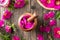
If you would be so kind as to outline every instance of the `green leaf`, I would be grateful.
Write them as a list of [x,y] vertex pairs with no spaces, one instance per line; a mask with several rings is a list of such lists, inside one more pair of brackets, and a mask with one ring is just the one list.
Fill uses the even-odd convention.
[[9,11],[16,9],[14,7],[14,3],[12,2],[10,6],[9,5],[8,10],[11,10]]
[[10,40],[10,35],[5,35],[7,34],[3,35],[0,35],[0,38],[4,40]]
[[28,4],[28,0],[25,0],[26,4]]
[[59,10],[56,14],[56,19],[60,19],[60,12]]
[[16,29],[14,24],[13,23],[11,26],[14,32]]

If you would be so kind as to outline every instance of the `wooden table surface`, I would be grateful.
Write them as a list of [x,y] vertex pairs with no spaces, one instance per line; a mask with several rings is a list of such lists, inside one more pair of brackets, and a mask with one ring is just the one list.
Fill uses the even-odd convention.
[[[17,32],[17,33],[22,35],[26,40],[37,40],[37,37],[36,37],[38,33],[43,34],[43,35],[45,38],[45,40],[50,40],[47,38],[47,34],[43,33],[42,33],[39,31],[38,30],[39,27],[43,21],[42,19],[43,17],[42,16],[44,15],[42,14],[51,10],[47,10],[43,8],[38,4],[36,0],[28,0],[28,4],[24,7],[20,9],[18,9],[12,10],[13,14],[13,15],[9,21],[12,23],[14,23],[16,26],[18,31]],[[36,29],[29,32],[25,32],[20,30],[18,27],[18,18],[24,13],[29,12],[33,13],[35,10],[38,15],[39,13],[39,17],[37,18],[38,20],[38,26],[37,24]],[[0,8],[0,19],[2,15],[2,13],[5,9],[4,8]],[[60,26],[60,20],[57,20],[57,26]],[[33,10],[32,11],[31,6],[35,6],[36,8]],[[54,40],[60,40],[60,39],[54,38]],[[53,29],[55,26],[51,29],[53,30]],[[52,34],[53,36],[53,31]]]

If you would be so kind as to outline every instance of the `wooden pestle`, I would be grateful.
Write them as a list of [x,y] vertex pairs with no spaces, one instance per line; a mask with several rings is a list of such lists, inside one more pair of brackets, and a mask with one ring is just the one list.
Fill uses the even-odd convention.
[[37,16],[35,12],[34,13],[31,17],[27,19],[28,22],[33,21]]

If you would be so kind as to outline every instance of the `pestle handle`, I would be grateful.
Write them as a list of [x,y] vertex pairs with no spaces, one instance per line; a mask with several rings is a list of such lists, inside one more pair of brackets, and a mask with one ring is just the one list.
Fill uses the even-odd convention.
[[29,22],[33,20],[37,17],[37,16],[35,12],[31,17],[26,20],[29,21]]

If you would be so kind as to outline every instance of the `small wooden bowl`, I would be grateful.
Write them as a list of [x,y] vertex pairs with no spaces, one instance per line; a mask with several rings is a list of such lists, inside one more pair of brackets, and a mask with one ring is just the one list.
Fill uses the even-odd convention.
[[30,31],[36,28],[37,22],[37,18],[34,19],[34,22],[32,27],[28,29],[23,28],[20,23],[21,19],[25,16],[28,15],[32,16],[32,14],[30,13],[26,13],[22,15],[21,15],[18,20],[18,25],[21,30],[26,31]]
[[58,9],[50,8],[49,8],[45,6],[38,0],[36,1],[44,8],[50,10],[56,10]]

